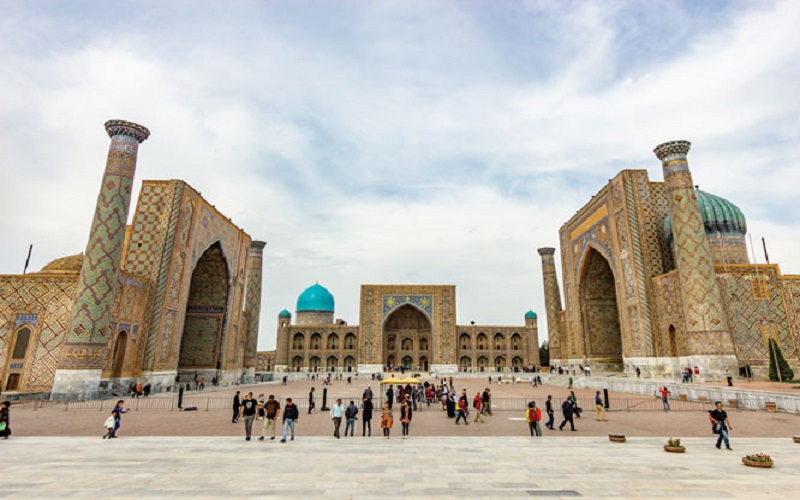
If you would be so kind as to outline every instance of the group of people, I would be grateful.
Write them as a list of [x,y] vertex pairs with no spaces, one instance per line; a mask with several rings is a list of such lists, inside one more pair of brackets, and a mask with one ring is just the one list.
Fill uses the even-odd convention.
[[124,407],[124,400],[118,400],[115,405],[110,415],[106,420],[103,427],[106,429],[106,433],[101,437],[104,439],[110,439],[119,437],[116,434],[121,425],[121,414],[128,412]]
[[259,414],[263,416],[263,423],[259,440],[263,442],[268,435],[272,441],[276,436],[276,425],[279,417],[282,418],[283,433],[280,442],[285,444],[288,438],[293,441],[295,437],[295,429],[299,416],[299,411],[291,398],[287,398],[283,408],[274,395],[269,395],[266,401],[260,401],[255,399],[252,392],[248,392],[240,400],[240,391],[236,391],[233,401],[233,414],[232,423],[237,423],[240,418],[244,420],[245,433],[247,442],[251,440],[253,423]]

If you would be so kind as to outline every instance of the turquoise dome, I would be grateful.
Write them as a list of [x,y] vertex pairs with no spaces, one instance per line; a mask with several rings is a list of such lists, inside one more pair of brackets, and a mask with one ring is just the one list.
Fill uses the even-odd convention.
[[280,310],[279,317],[282,318],[286,318],[291,317],[291,313],[288,310],[284,309],[281,312]]
[[334,312],[334,305],[335,303],[333,295],[324,287],[317,283],[303,291],[299,297],[297,303],[296,312]]
[[525,314],[525,319],[537,319],[538,317],[536,313],[534,311],[530,310]]
[[[747,231],[746,221],[742,212],[738,207],[728,200],[723,198],[703,191],[698,188],[695,188],[699,209],[707,235],[715,235],[718,233],[721,235],[745,235]],[[673,239],[671,221],[668,214],[664,222],[664,233],[669,243],[672,243]]]

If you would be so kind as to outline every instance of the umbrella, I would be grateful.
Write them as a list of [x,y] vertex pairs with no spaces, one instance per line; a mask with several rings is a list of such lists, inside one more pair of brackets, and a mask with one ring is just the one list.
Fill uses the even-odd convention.
[[381,384],[396,384],[401,382],[401,380],[396,378],[391,377],[381,381]]
[[421,383],[418,379],[411,377],[409,377],[398,381],[397,383],[404,384],[417,384]]

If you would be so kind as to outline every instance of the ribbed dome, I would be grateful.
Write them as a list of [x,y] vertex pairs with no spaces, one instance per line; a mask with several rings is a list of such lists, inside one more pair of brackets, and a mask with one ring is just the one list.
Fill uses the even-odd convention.
[[280,311],[279,316],[281,318],[286,318],[291,317],[291,313],[286,309],[282,309],[284,310]]
[[[706,233],[710,235],[725,235],[736,234],[745,235],[747,231],[746,220],[741,210],[735,205],[727,199],[708,193],[696,188],[695,191],[697,197],[698,205],[703,221]],[[669,243],[672,243],[673,239],[671,221],[668,214],[664,222],[664,233]]]
[[525,314],[525,319],[537,319],[538,317],[536,313],[534,311],[530,310]]
[[296,312],[334,312],[334,305],[335,303],[333,295],[324,287],[317,283],[306,289],[298,298]]
[[78,254],[56,259],[45,265],[40,272],[45,273],[80,273],[84,259],[83,253]]

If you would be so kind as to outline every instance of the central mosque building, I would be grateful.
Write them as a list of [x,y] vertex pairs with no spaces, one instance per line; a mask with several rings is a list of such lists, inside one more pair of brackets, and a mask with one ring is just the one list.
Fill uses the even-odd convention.
[[277,347],[275,351],[259,353],[259,369],[265,371],[288,372],[378,372],[388,367],[443,373],[464,372],[503,372],[520,371],[525,367],[539,364],[537,314],[529,310],[524,316],[524,324],[519,326],[456,325],[456,286],[449,285],[362,285],[360,301],[360,325],[348,325],[344,320],[334,319],[335,303],[333,295],[321,284],[313,284],[298,297],[295,318],[287,309],[279,312],[277,330]]

